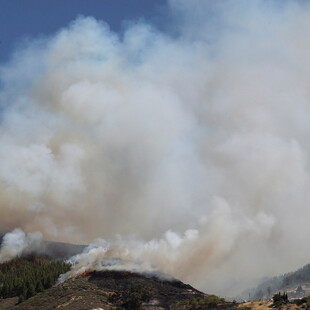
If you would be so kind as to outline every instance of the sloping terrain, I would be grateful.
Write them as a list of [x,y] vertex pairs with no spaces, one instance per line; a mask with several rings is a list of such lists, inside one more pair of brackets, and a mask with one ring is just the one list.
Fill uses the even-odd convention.
[[253,310],[270,310],[274,309],[285,310],[303,310],[307,309],[305,304],[298,305],[294,303],[289,303],[278,307],[274,307],[272,301],[264,301],[259,300],[255,301],[252,301],[244,303],[238,305],[238,309],[241,310],[246,310],[244,309]]
[[[41,310],[58,309],[71,310],[94,309],[98,308],[107,309],[146,309],[151,310],[172,309],[177,309],[172,305],[178,305],[178,302],[208,298],[208,296],[192,287],[177,280],[163,280],[151,275],[144,275],[130,272],[110,271],[104,271],[100,272],[93,272],[75,279],[67,281],[42,292],[17,305],[6,306],[9,300],[4,300],[0,301],[0,309],[25,310]],[[217,301],[223,300],[213,296]],[[180,307],[186,309],[189,307],[182,307]]]
[[87,278],[81,278],[69,281],[60,285],[51,288],[41,293],[39,293],[33,297],[17,305],[7,308],[0,303],[0,310],[6,309],[27,310],[36,310],[63,309],[72,310],[87,309],[91,309],[99,307],[105,308],[109,305],[108,300],[108,293],[88,281]]
[[287,292],[290,299],[299,298],[305,297],[310,295],[310,264],[309,264],[293,272],[291,272],[275,277],[266,279],[260,283],[257,287],[249,290],[243,294],[246,299],[250,292],[250,296],[255,299],[269,299],[276,293],[280,291],[283,292]]
[[100,288],[115,292],[111,297],[110,300],[117,305],[126,307],[125,303],[135,295],[139,295],[142,302],[145,306],[150,305],[162,308],[168,308],[169,305],[180,300],[195,297],[203,297],[206,295],[189,285],[177,280],[167,280],[161,279],[152,275],[143,275],[138,273],[134,273],[122,271],[103,271],[101,272],[92,272],[89,279],[90,282],[95,284]]
[[19,301],[22,301],[35,295],[35,294],[51,287],[55,284],[60,274],[67,272],[71,266],[61,261],[52,260],[42,257],[32,255],[24,258],[16,258],[8,262],[0,264],[0,297],[5,299],[13,297],[19,297]]
[[91,310],[95,309],[114,310],[211,310],[266,310],[275,309],[288,310],[307,309],[309,301],[302,303],[287,303],[276,307],[269,301],[255,301],[239,304],[231,302],[227,302],[219,297],[202,293],[191,286],[175,279],[169,280],[153,274],[142,274],[125,271],[97,271],[84,274],[75,279],[72,279],[43,291],[18,304],[18,297],[0,299],[0,310],[50,310],[54,309],[73,310]]

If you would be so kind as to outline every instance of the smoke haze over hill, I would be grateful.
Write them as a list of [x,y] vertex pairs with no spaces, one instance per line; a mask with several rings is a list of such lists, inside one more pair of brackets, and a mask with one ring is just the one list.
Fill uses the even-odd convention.
[[170,21],[169,32],[160,31],[145,21],[129,23],[123,34],[112,33],[106,24],[91,17],[80,17],[51,37],[30,40],[18,49],[9,63],[1,68],[0,181],[1,230],[10,231],[18,227],[28,232],[41,232],[45,239],[78,243],[93,243],[102,250],[98,260],[110,253],[129,260],[139,261],[214,293],[234,292],[236,279],[243,285],[255,278],[292,269],[309,261],[310,248],[304,245],[310,232],[309,218],[310,186],[309,156],[310,74],[310,7],[302,2],[285,1],[196,1],[170,0],[168,6]]

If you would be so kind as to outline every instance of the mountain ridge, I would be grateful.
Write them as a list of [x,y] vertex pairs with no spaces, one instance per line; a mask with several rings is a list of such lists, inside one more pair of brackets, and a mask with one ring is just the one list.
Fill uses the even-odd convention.
[[256,287],[248,289],[242,293],[240,298],[246,299],[250,295],[252,299],[269,299],[275,294],[280,291],[288,293],[288,297],[292,299],[295,298],[301,298],[310,295],[310,264],[307,264],[302,267],[294,271],[288,272],[281,275],[266,278],[261,280],[261,281]]
[[44,309],[46,310],[59,308],[65,310],[92,309],[98,307],[105,309],[111,309],[115,307],[119,309],[142,309],[155,310],[170,309],[171,305],[183,300],[195,298],[203,298],[209,295],[201,292],[189,285],[177,280],[163,280],[151,274],[147,275],[133,272],[123,271],[94,271],[82,275],[76,278],[64,282],[34,296],[21,303],[8,308],[2,307],[0,301],[0,310],[13,309],[17,310]]

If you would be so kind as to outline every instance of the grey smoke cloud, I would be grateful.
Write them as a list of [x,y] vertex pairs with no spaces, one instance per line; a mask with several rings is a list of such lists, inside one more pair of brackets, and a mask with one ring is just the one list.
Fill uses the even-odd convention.
[[[310,22],[308,5],[288,1],[281,5],[275,1],[224,1],[216,5],[214,1],[170,1],[169,5],[174,23],[170,25],[175,35],[166,34],[143,22],[131,24],[120,37],[109,30],[107,25],[90,17],[80,17],[53,36],[44,40],[29,42],[28,46],[16,52],[10,63],[1,68],[2,87],[0,97],[2,107],[0,133],[0,224],[3,231],[19,227],[28,232],[41,231],[46,239],[85,243],[102,237],[118,256],[144,262],[203,289],[216,293],[235,294],[236,280],[244,286],[257,277],[283,272],[307,263],[310,252],[306,246],[309,233],[309,121],[309,43]],[[103,250],[99,257],[106,257]]]

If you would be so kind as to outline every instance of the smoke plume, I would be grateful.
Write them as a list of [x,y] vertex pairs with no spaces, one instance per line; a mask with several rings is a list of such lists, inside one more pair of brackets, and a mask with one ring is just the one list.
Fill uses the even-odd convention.
[[[1,66],[0,183],[1,229],[8,231],[18,227],[28,232],[41,231],[45,239],[88,244],[96,238],[102,238],[104,245],[90,248],[80,257],[86,260],[84,264],[100,264],[101,258],[119,257],[124,261],[147,270],[158,269],[213,293],[235,293],[237,282],[242,287],[258,277],[288,271],[309,262],[310,249],[306,246],[309,233],[310,199],[309,85],[310,79],[310,7],[301,1],[203,1],[170,0],[167,8],[169,21],[164,32],[145,22],[130,22],[122,34],[113,33],[106,24],[91,17],[80,17],[51,37],[29,41],[19,48],[9,63]],[[84,267],[76,264],[76,271]]]
[[39,248],[42,238],[42,234],[38,232],[36,233],[24,233],[21,229],[16,229],[13,231],[5,234],[1,243],[0,252],[0,263],[3,263],[9,261],[14,258],[19,257],[23,255],[29,254]]

